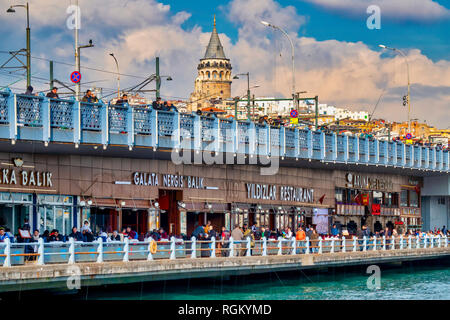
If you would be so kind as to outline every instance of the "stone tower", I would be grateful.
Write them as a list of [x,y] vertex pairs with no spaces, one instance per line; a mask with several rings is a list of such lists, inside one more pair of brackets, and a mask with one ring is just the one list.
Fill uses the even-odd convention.
[[229,59],[226,58],[223,47],[216,29],[216,20],[214,15],[214,27],[203,59],[200,59],[200,62],[197,68],[198,70],[198,75],[195,81],[194,91],[191,95],[190,100],[191,110],[194,111],[201,108],[212,106],[215,102],[226,99],[231,98],[231,73],[232,67]]

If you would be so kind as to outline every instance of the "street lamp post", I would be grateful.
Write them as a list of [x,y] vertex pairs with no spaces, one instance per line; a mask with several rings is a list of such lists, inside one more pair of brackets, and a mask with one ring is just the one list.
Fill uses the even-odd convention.
[[[80,62],[81,50],[83,48],[90,48],[95,46],[92,44],[92,40],[89,40],[89,44],[87,45],[77,46],[76,55],[76,71],[80,72],[81,66]],[[80,95],[81,83],[81,79],[76,85],[76,96],[77,100],[79,99]],[[78,44],[78,40],[77,38],[77,42]],[[78,36],[78,31],[77,34]]]
[[[76,13],[75,24],[75,67],[76,71],[80,72],[81,66],[80,61],[81,49],[83,48],[87,48],[94,47],[93,43],[92,45],[92,40],[89,40],[89,45],[87,45],[79,46],[79,34],[78,30],[80,26],[78,24],[80,15],[78,11]],[[75,94],[76,96],[76,100],[79,100],[80,96],[81,83],[81,79],[75,86],[76,90]],[[76,6],[77,10],[79,10],[79,5],[78,0],[76,0]]]
[[113,53],[110,53],[110,57],[111,55],[114,59],[116,64],[117,69],[117,73],[118,87],[118,98],[120,98],[120,76],[119,65],[117,60]]
[[233,77],[233,79],[239,79],[239,76],[247,76],[248,89],[247,90],[247,117],[249,121],[250,119],[250,87],[249,72],[241,74],[239,74]]
[[27,68],[26,66],[27,72],[27,87],[31,85],[31,55],[30,40],[30,36],[29,15],[29,4],[27,1],[26,5],[13,5],[6,11],[9,13],[13,13],[16,11],[12,8],[18,7],[22,7],[26,9],[27,15],[27,19],[26,38],[26,48]]
[[295,48],[291,38],[289,36],[286,31],[282,29],[282,28],[269,23],[265,21],[261,21],[262,24],[268,27],[271,27],[278,30],[284,34],[287,38],[289,41],[291,46],[292,64],[292,95],[294,106],[294,108],[299,112],[298,108],[296,96],[295,72]]
[[410,99],[410,73],[408,60],[406,54],[401,50],[396,48],[392,48],[384,45],[379,45],[380,48],[392,50],[392,51],[400,53],[405,59],[407,67],[408,93],[408,129],[410,134],[411,132],[411,123],[410,114],[411,110]]

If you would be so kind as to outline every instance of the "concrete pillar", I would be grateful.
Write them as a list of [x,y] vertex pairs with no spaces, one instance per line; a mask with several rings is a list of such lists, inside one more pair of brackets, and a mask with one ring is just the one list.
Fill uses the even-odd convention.
[[216,241],[215,237],[212,237],[211,240],[211,257],[214,258],[216,257]]
[[37,264],[40,265],[44,265],[44,242],[42,238],[39,238],[38,243],[38,255],[39,253]]
[[[150,116],[151,120],[151,145],[154,149],[155,151],[158,146],[159,139],[158,132],[158,114],[157,110],[152,109]],[[194,136],[195,136],[196,133],[194,129]],[[196,138],[195,137],[191,137],[194,138]],[[195,130],[195,125],[194,127]],[[195,120],[194,123],[195,124]]]
[[363,251],[367,251],[367,240],[366,236],[363,236]]
[[126,238],[124,240],[125,245],[124,243],[124,253],[123,262],[128,262],[129,260],[129,240],[130,239]]
[[70,264],[74,264],[75,262],[75,242],[74,238],[70,237],[69,240],[69,245],[70,243],[69,250],[69,258],[68,263]]
[[6,101],[8,110],[9,135],[9,138],[14,141],[18,140],[17,139],[18,130],[17,123],[17,97],[16,95],[12,93],[10,89],[7,89],[8,94],[9,94]]
[[4,239],[5,247],[4,252],[5,258],[4,262],[3,267],[11,267],[11,242],[9,237],[7,237]]
[[42,102],[40,104],[42,120],[42,128],[43,126],[42,135],[42,139],[44,143],[48,143],[50,141],[51,133],[51,128],[50,107],[50,102],[49,98],[45,97],[44,97]]
[[377,239],[375,235],[373,238],[373,251],[376,251],[377,249]]
[[383,235],[383,249],[381,250],[385,251],[386,249],[386,237],[387,236]]
[[[191,239],[191,259],[195,259],[197,257],[196,254],[196,239],[197,238],[193,237]],[[232,242],[232,237],[230,237],[230,241]],[[232,248],[231,250],[233,250]],[[230,255],[231,257],[231,254]]]
[[280,236],[278,239],[278,253],[276,254],[281,255],[282,255],[282,239]]
[[229,238],[230,244],[229,243],[230,251],[230,255],[228,256],[233,257],[234,257],[234,241],[233,237],[231,237]]
[[343,139],[344,155],[343,161],[346,163],[348,162],[349,158],[349,138],[346,134]]
[[127,113],[127,121],[126,125],[127,131],[127,141],[129,148],[132,148],[134,146],[135,142],[135,137],[134,114],[134,110],[132,107],[128,106]]
[[317,253],[322,254],[323,248],[323,242],[322,237],[319,237],[319,252]]
[[297,245],[296,240],[296,238],[293,236],[291,240],[292,240],[292,250],[291,255],[295,255],[296,253],[296,243]]
[[342,240],[342,252],[344,252],[345,254],[346,250],[346,239],[343,235]]
[[264,237],[263,239],[263,243],[262,256],[267,256],[267,238]]
[[175,237],[171,237],[170,242],[170,260],[172,260],[176,259],[176,248]]
[[306,250],[305,254],[309,254],[310,253],[309,238],[310,237],[306,237],[305,242],[306,240]]
[[[102,139],[102,143],[103,145],[107,145],[109,140],[109,106],[100,101],[101,106],[100,109],[100,119],[101,125],[102,131],[101,129]],[[129,131],[127,134],[129,135]],[[130,137],[126,138],[129,139],[129,138]],[[127,117],[128,119],[128,114]],[[133,139],[134,141],[134,136]]]
[[353,252],[356,252],[356,247],[357,239],[354,235],[353,237]]
[[247,249],[246,256],[251,256],[251,241],[250,237],[247,237],[247,241],[246,245]]
[[103,263],[103,239],[102,237],[98,237],[97,241],[98,243],[97,251],[98,253],[97,259],[97,263]]
[[78,146],[81,140],[81,109],[80,102],[75,100],[73,97],[72,113],[73,121],[73,143]]

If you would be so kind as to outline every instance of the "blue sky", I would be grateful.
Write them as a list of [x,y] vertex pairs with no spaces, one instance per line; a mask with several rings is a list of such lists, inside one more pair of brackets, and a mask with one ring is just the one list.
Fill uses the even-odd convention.
[[[80,0],[81,18],[80,42],[85,45],[92,38],[96,47],[82,50],[82,90],[102,87],[105,96],[111,97],[116,89],[115,63],[108,53],[114,52],[120,63],[121,88],[130,87],[153,73],[155,57],[160,55],[162,73],[173,77],[174,81],[163,83],[162,94],[165,99],[189,99],[197,74],[197,65],[205,50],[212,29],[213,15],[217,15],[217,25],[225,52],[230,59],[234,73],[250,72],[252,84],[261,86],[253,92],[258,96],[290,97],[291,76],[290,47],[283,35],[259,24],[261,18],[285,28],[295,44],[296,74],[296,90],[319,96],[320,102],[354,110],[371,111],[381,95],[381,101],[374,116],[396,121],[407,120],[401,98],[406,92],[406,66],[403,57],[381,50],[377,45],[381,43],[404,50],[411,68],[412,117],[445,128],[450,126],[450,0],[199,0],[191,1],[169,0]],[[30,0],[33,87],[37,90],[48,90],[48,60],[55,60],[55,77],[70,85],[69,76],[74,68],[73,31],[67,28],[67,9],[75,0]],[[25,47],[25,12],[20,7],[15,14],[5,13],[12,0],[0,0],[0,65],[8,58],[2,51],[16,50]],[[12,75],[0,70],[0,88],[9,85],[14,91],[25,91],[25,78],[17,74]],[[367,7],[372,4],[379,5],[381,12],[381,30],[369,30],[366,25]],[[240,95],[246,91],[246,82],[237,80],[232,83],[232,96]],[[105,72],[96,71],[85,67],[100,69]]]
[[[297,0],[280,0],[279,3],[284,6],[292,6],[296,8],[298,14],[306,16],[308,21],[306,25],[298,30],[301,35],[312,37],[318,40],[327,40],[331,39],[354,42],[361,41],[375,48],[381,43],[407,49],[417,48],[434,61],[443,59],[450,60],[450,19],[435,21],[418,22],[414,21],[398,21],[390,18],[384,19],[381,11],[381,30],[369,30],[366,26],[366,20],[370,15],[363,12],[359,17],[350,16],[340,13],[330,11],[308,2]],[[194,13],[190,19],[184,23],[183,28],[192,28],[196,25],[200,26],[205,30],[211,29],[212,21],[212,13],[216,14],[221,32],[226,33],[233,42],[237,41],[238,35],[237,25],[227,19],[227,1],[219,0],[198,0],[192,1],[166,0],[165,3],[170,4],[173,10],[178,11],[182,10]],[[450,9],[450,0],[434,0],[438,4]],[[375,0],[369,3],[376,3]]]

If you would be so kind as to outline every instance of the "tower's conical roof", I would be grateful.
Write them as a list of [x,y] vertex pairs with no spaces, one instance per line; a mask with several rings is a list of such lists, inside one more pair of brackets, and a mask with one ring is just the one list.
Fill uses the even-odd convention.
[[219,36],[216,29],[216,20],[214,15],[214,25],[210,40],[207,48],[205,54],[204,59],[226,59],[222,44],[221,44]]

